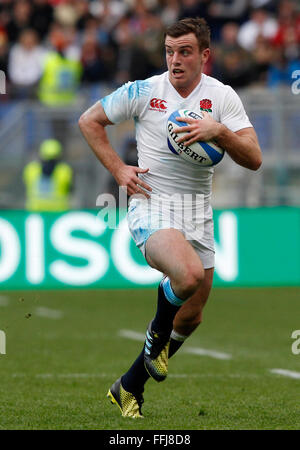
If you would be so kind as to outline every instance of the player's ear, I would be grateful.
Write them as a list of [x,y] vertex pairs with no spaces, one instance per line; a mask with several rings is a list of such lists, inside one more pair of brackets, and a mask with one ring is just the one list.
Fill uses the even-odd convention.
[[202,51],[202,55],[203,63],[206,63],[208,61],[210,54],[210,50],[211,49],[207,48]]

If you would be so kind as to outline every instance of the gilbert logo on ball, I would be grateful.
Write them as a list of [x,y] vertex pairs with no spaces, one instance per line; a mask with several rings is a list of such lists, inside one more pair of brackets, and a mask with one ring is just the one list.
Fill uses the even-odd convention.
[[183,137],[188,135],[188,133],[175,133],[174,129],[186,126],[187,122],[180,122],[176,120],[176,117],[182,117],[184,118],[189,117],[195,119],[202,119],[202,116],[192,111],[180,109],[173,112],[169,117],[167,123],[167,141],[169,149],[176,155],[193,164],[200,166],[205,166],[207,167],[216,165],[221,161],[224,155],[224,150],[212,141],[206,142],[198,141],[188,146],[184,146],[183,143],[178,143],[178,140]]

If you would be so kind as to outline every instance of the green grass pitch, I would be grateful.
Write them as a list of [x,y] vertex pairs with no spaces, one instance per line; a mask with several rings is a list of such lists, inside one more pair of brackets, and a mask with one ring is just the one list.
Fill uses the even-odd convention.
[[[104,429],[108,430],[267,429],[300,429],[300,380],[272,373],[271,369],[282,369],[300,373],[300,356],[292,353],[292,332],[300,328],[300,288],[214,289],[205,310],[203,323],[184,345],[231,354],[231,359],[216,359],[210,356],[192,354],[184,351],[184,346],[170,361],[168,379],[161,384],[149,379],[145,389],[144,420],[122,418],[117,407],[112,405],[106,397],[108,387],[127,369],[142,347],[143,343],[119,336],[121,328],[143,333],[155,310],[156,294],[155,290],[85,291],[58,291],[2,292],[0,296],[0,329],[6,333],[6,354],[0,355],[0,429]],[[41,308],[59,311],[54,318],[49,317],[50,312]]]

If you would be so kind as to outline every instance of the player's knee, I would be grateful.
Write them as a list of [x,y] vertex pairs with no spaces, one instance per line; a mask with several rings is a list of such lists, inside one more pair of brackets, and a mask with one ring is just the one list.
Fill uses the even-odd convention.
[[188,268],[186,272],[184,278],[183,276],[182,285],[182,289],[184,293],[185,298],[187,298],[194,294],[199,287],[203,281],[204,277],[204,270],[201,268]]

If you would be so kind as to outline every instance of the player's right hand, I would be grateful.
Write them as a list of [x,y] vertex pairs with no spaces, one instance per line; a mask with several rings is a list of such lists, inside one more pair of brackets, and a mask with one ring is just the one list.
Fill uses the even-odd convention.
[[150,186],[148,185],[138,177],[138,173],[147,173],[150,169],[143,169],[135,166],[125,165],[120,169],[119,169],[118,173],[115,178],[120,187],[127,191],[128,196],[139,193],[143,195],[147,198],[151,198],[149,194],[152,190]]

